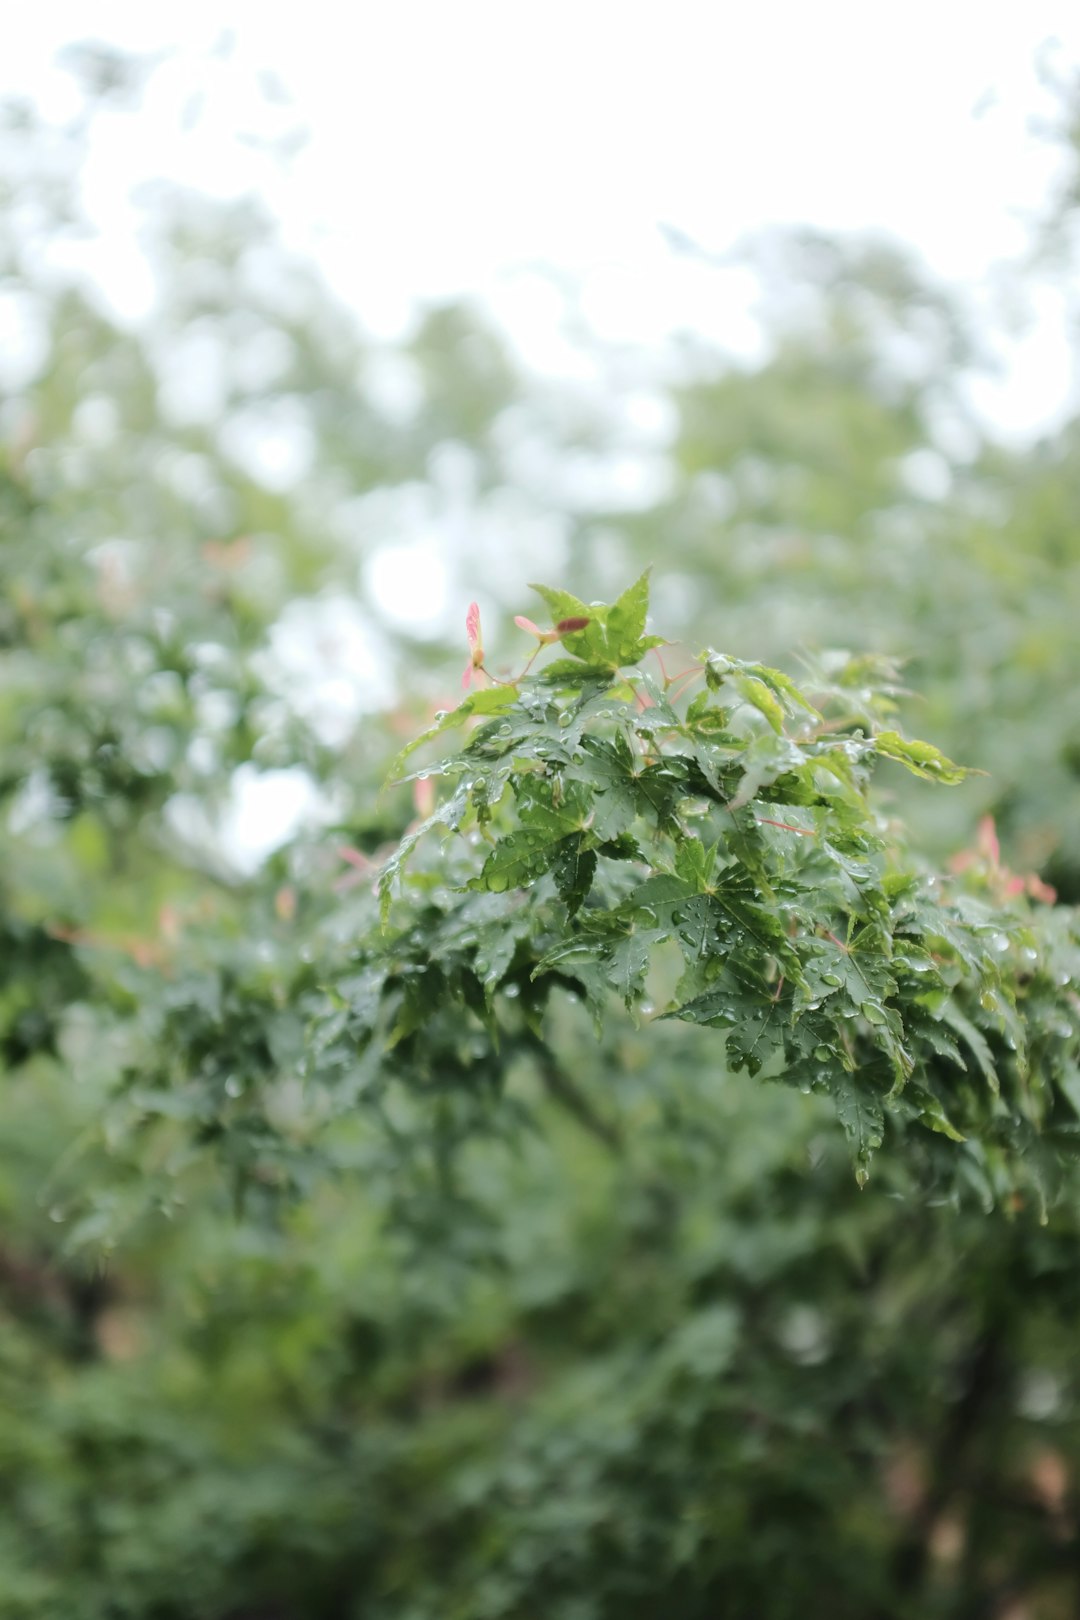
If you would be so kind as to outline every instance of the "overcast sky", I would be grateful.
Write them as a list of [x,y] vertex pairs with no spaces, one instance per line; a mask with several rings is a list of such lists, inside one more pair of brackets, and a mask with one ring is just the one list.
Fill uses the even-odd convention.
[[[317,253],[329,279],[376,331],[399,332],[416,298],[475,291],[494,298],[535,362],[558,367],[557,312],[539,282],[505,274],[525,261],[541,261],[585,275],[588,312],[604,335],[646,342],[677,324],[708,331],[735,349],[752,350],[756,336],[736,277],[719,297],[716,279],[671,255],[658,226],[667,221],[716,251],[762,224],[803,221],[827,229],[881,228],[907,239],[937,271],[979,293],[994,261],[1023,247],[1023,218],[1042,198],[1055,160],[1027,126],[1042,105],[1034,60],[1041,46],[1057,37],[1063,59],[1080,62],[1080,9],[1070,0],[881,4],[852,0],[759,4],[561,0],[415,0],[280,8],[190,0],[182,7],[61,2],[22,9],[0,52],[0,89],[28,92],[59,117],[73,105],[72,78],[52,65],[59,47],[89,37],[164,56],[134,134],[130,117],[101,120],[88,173],[89,200],[105,234],[94,265],[115,306],[136,313],[151,296],[129,193],[141,178],[162,174],[221,195],[257,186],[277,215],[288,243]],[[1053,413],[1071,384],[1050,294],[994,408],[1007,427]],[[304,127],[309,139],[284,167],[240,135],[273,143]],[[211,54],[225,31],[233,36],[228,53]]]

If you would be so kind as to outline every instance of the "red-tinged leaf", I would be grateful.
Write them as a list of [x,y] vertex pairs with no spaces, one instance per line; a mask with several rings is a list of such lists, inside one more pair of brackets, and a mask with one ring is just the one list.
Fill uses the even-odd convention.
[[359,870],[364,872],[376,870],[376,864],[362,852],[350,846],[339,846],[336,852],[340,858]]
[[987,815],[982,817],[979,822],[976,841],[976,849],[992,866],[996,867],[1000,865],[1000,846],[996,831],[994,817]]

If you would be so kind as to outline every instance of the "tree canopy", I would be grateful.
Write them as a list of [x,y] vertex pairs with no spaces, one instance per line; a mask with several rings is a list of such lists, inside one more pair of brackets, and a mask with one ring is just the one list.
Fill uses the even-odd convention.
[[[592,339],[569,301],[578,376],[539,378],[477,309],[430,309],[400,346],[368,337],[252,211],[163,196],[153,220],[160,298],[148,322],[126,326],[50,258],[50,242],[78,240],[78,126],[60,134],[9,108],[0,145],[0,293],[40,340],[0,373],[1,948],[0,1247],[0,1614],[85,1620],[409,1620],[803,1615],[808,1597],[841,1617],[1072,1613],[1076,1603],[1080,1004],[1076,421],[1030,447],[1005,447],[968,406],[964,383],[980,359],[962,303],[893,247],[792,237],[757,248],[769,353],[750,369],[684,335],[658,353]],[[418,570],[440,544],[450,623],[381,605],[379,558]],[[1066,191],[1024,287],[1068,250]],[[268,854],[245,805],[280,819]]]

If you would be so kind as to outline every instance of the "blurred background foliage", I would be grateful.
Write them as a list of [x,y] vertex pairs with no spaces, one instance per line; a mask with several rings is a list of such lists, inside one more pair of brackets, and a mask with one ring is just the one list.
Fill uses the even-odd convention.
[[[373,338],[281,244],[262,211],[158,187],[143,215],[158,299],[137,324],[111,316],[71,265],[89,230],[76,183],[87,129],[100,106],[139,105],[144,69],[93,50],[77,58],[87,109],[62,130],[11,104],[0,129],[0,416],[4,589],[0,602],[1,898],[0,1291],[0,1615],[171,1620],[438,1620],[747,1615],[1067,1616],[1080,1590],[1079,1210],[967,1212],[907,1201],[904,1165],[888,1161],[863,1194],[816,1102],[721,1075],[693,1029],[581,1037],[581,1085],[629,1124],[618,1146],[557,1104],[514,1150],[478,1139],[468,1160],[469,1202],[409,1229],[394,1205],[394,1172],[343,1124],[324,1141],[297,1066],[292,996],[320,932],[348,950],[356,862],[397,838],[415,811],[405,789],[377,797],[387,760],[459,685],[465,603],[479,597],[495,668],[518,656],[510,621],[533,577],[606,598],[653,562],[655,619],[669,633],[798,670],[799,649],[833,646],[906,658],[912,728],[986,774],[954,794],[896,794],[917,845],[938,861],[972,842],[980,815],[994,814],[1008,863],[1080,901],[1080,417],[1023,448],[998,441],[965,386],[993,352],[983,323],[896,245],[785,232],[739,250],[759,284],[764,354],[751,366],[684,332],[653,346],[597,338],[572,287],[552,275],[571,365],[541,376],[481,307],[428,307],[399,344]],[[171,1159],[167,1132],[131,1136],[131,1118],[163,1105],[115,1082],[169,1063],[171,1030],[229,1027],[231,1084],[259,1086],[273,1152],[305,1195],[287,1209],[231,1205],[225,1177]],[[1044,281],[1075,288],[1076,144],[1068,176],[1011,272],[1016,299]],[[1075,100],[1064,86],[1061,140],[1075,142]],[[663,1138],[636,1129],[657,1108],[672,1115]]]

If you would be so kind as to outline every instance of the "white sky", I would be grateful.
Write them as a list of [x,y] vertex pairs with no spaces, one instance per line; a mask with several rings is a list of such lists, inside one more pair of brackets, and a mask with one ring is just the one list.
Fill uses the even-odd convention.
[[[225,196],[256,185],[280,219],[287,243],[317,254],[330,282],[377,332],[400,332],[416,299],[471,291],[492,298],[532,361],[560,368],[557,304],[536,279],[506,278],[509,267],[539,260],[585,277],[587,311],[604,336],[646,342],[688,325],[747,353],[756,343],[747,284],[672,256],[657,226],[666,221],[719,252],[756,226],[801,221],[826,229],[882,228],[913,242],[933,268],[981,293],[993,261],[1023,247],[1022,215],[1044,196],[1054,156],[1026,127],[1043,99],[1033,63],[1041,43],[1057,36],[1064,59],[1080,63],[1080,8],[1069,0],[908,0],[902,7],[863,0],[790,0],[774,4],[584,0],[424,0],[285,7],[190,0],[184,7],[57,2],[21,9],[0,54],[0,90],[23,90],[59,116],[73,106],[70,77],[50,66],[58,47],[90,36],[136,51],[170,50],[137,122],[118,114],[100,121],[87,179],[89,203],[105,234],[93,267],[118,308],[137,312],[152,294],[129,192],[140,179],[162,175]],[[1032,334],[1010,357],[1009,385],[988,392],[987,405],[1005,428],[1036,426],[1059,410],[1073,382],[1053,294],[1040,299]],[[307,124],[311,140],[285,170],[235,135],[276,136]],[[269,103],[256,87],[259,69],[271,69],[290,94],[292,106]],[[226,28],[236,41],[228,59],[207,55]]]

